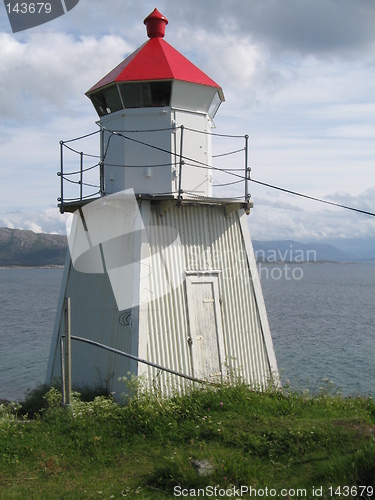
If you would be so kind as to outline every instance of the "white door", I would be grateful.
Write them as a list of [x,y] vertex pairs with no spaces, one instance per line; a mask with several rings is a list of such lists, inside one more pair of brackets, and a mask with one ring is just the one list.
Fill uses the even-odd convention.
[[217,272],[215,276],[211,274],[201,274],[187,275],[186,280],[187,299],[188,307],[189,335],[188,341],[190,350],[192,365],[192,373],[195,378],[204,379],[220,382],[222,380],[224,365],[224,347],[220,305],[220,301]]

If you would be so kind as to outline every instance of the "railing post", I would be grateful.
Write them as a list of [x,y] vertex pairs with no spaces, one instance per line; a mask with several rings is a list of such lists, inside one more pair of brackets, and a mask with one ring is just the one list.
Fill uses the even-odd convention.
[[82,202],[83,192],[83,157],[84,153],[82,152],[80,152],[80,199]]
[[247,204],[250,200],[249,187],[248,183],[249,184],[251,168],[248,165],[248,142],[249,136],[245,134],[245,200]]
[[181,125],[181,129],[180,148],[180,155],[179,174],[179,184],[178,195],[179,205],[181,204],[182,198],[182,168],[184,164],[183,155],[182,157],[183,149],[183,137],[184,127],[185,126]]
[[65,390],[65,405],[71,405],[71,315],[70,298],[65,298],[64,308],[65,314],[65,348],[64,352],[65,356],[65,384],[64,382]]
[[58,174],[60,177],[60,198],[58,198],[58,201],[60,201],[60,212],[64,214],[64,207],[63,188],[63,148],[64,144],[63,141],[60,141],[60,171]]
[[64,346],[64,342],[65,338],[62,336],[60,340],[60,349],[61,373],[62,393],[62,405],[65,406],[66,404],[66,399],[65,380],[65,358],[64,360],[65,355]]
[[100,194],[102,197],[105,193],[104,178],[104,161],[105,141],[105,129],[101,127],[100,137],[101,135],[100,154],[99,172],[100,180]]

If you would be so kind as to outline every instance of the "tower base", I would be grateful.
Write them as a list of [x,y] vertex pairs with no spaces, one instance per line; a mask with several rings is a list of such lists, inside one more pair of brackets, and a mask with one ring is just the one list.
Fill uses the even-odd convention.
[[[101,272],[82,271],[82,264],[68,253],[56,319],[46,379],[48,385],[61,378],[61,338],[65,332],[64,299],[69,296],[71,307],[71,367],[73,388],[104,387],[118,398],[128,390],[120,378],[130,375],[143,376],[149,385],[169,394],[191,383],[191,378],[213,382],[235,382],[240,380],[255,388],[264,388],[271,383],[279,383],[278,370],[268,321],[245,211],[235,206],[232,211],[222,203],[207,203],[196,201],[179,206],[167,199],[140,199],[137,203],[142,222],[131,234],[111,240],[111,250],[106,249],[105,243],[98,245],[105,263]],[[75,340],[74,335],[108,346],[132,356],[128,357]],[[122,222],[114,217],[111,221],[113,233],[118,236]],[[116,264],[107,267],[109,254]]]

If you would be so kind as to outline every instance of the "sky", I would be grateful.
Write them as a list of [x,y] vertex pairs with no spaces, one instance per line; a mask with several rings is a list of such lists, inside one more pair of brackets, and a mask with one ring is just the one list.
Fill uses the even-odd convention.
[[[252,178],[266,183],[374,213],[375,203],[375,2],[371,0],[219,0],[189,1],[80,0],[77,6],[65,15],[46,24],[13,34],[10,27],[4,4],[0,4],[0,227],[30,229],[36,232],[64,233],[66,216],[59,213],[56,200],[59,195],[59,142],[95,131],[98,117],[85,92],[133,51],[148,40],[143,20],[156,7],[169,19],[165,39],[213,79],[223,88],[225,99],[215,118],[216,133],[249,136],[249,160]],[[325,205],[252,183],[250,189],[254,206],[249,217],[252,238],[260,240],[291,239],[304,242],[316,240],[375,237],[375,217]],[[243,188],[234,186],[219,190],[222,195],[241,196]],[[226,150],[227,145],[214,139],[214,153]],[[93,152],[99,151],[99,139],[94,135],[89,145]],[[243,158],[228,159],[229,166],[243,165]]]

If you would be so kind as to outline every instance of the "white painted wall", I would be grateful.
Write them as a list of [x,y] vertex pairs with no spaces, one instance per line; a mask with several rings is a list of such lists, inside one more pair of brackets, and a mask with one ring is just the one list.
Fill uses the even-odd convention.
[[182,156],[186,157],[182,172],[182,189],[188,194],[212,196],[212,170],[208,167],[212,166],[211,122],[208,112],[211,103],[217,92],[214,88],[174,81],[172,107],[138,108],[122,110],[101,117],[100,123],[106,130],[104,137],[104,184],[106,196],[132,187],[136,194],[165,194],[170,193],[178,195],[181,146],[181,126],[185,127],[183,134]]

